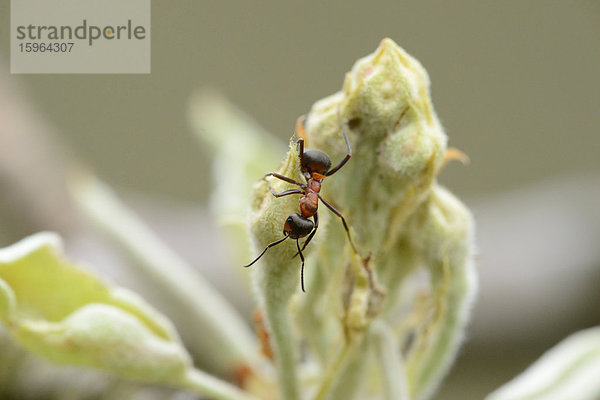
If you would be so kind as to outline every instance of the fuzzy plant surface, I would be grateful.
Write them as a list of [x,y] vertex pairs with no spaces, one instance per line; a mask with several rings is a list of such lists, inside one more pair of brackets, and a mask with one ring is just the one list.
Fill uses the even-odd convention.
[[[47,232],[38,233],[0,250],[0,393],[25,398],[41,398],[30,390],[42,370],[48,376],[35,393],[48,393],[46,388],[66,384],[52,398],[197,398],[225,400],[344,400],[359,399],[420,400],[430,398],[448,371],[462,341],[477,288],[473,259],[474,221],[466,207],[435,180],[446,161],[463,157],[460,152],[446,148],[446,136],[431,104],[428,75],[420,63],[389,39],[384,39],[374,53],[358,60],[347,75],[341,91],[315,103],[298,133],[309,147],[328,153],[334,166],[347,155],[343,130],[347,131],[353,157],[333,176],[324,178],[321,195],[345,216],[354,245],[350,241],[340,219],[321,204],[318,232],[304,252],[306,292],[300,290],[300,262],[292,239],[271,248],[249,269],[241,268],[270,243],[282,239],[285,219],[298,208],[298,194],[275,198],[273,194],[298,187],[275,178],[261,179],[265,172],[275,172],[303,183],[295,137],[291,140],[288,151],[242,113],[214,94],[194,97],[190,109],[190,120],[200,139],[214,149],[214,174],[217,184],[210,207],[235,246],[230,255],[240,276],[249,276],[256,305],[254,335],[245,320],[203,276],[163,244],[153,232],[123,204],[108,186],[84,171],[78,171],[70,186],[76,203],[93,224],[106,234],[131,260],[139,279],[152,279],[186,316],[189,338],[183,343],[173,323],[134,292],[104,282],[66,257],[59,235]],[[488,400],[549,399],[592,400],[600,397],[600,339],[598,327],[569,336],[520,376],[489,395]],[[192,356],[211,368],[214,376],[193,366]],[[158,384],[170,387],[166,392],[153,390]],[[58,363],[75,369],[60,370]]]
[[[290,240],[268,250],[252,271],[255,292],[269,333],[282,398],[293,400],[310,397],[317,400],[362,398],[421,399],[429,397],[445,375],[460,344],[477,287],[473,262],[473,220],[468,208],[436,182],[436,176],[452,153],[447,153],[446,136],[431,103],[429,77],[420,63],[389,39],[384,39],[374,53],[357,61],[346,77],[343,90],[315,103],[306,118],[305,146],[323,151],[330,156],[334,165],[347,154],[342,130],[345,123],[352,149],[352,159],[333,176],[324,179],[321,194],[341,211],[348,222],[357,251],[353,251],[340,219],[321,206],[317,237],[306,249],[306,294],[298,292],[300,262],[295,258],[296,244]],[[298,196],[274,197],[268,186],[276,192],[298,188],[279,179],[267,179],[255,185],[251,194],[249,225],[255,253],[282,237],[283,221],[298,208]],[[291,142],[288,154],[276,172],[303,183],[296,145]],[[303,370],[304,364],[309,365],[310,374]],[[312,389],[307,381],[318,382]]]

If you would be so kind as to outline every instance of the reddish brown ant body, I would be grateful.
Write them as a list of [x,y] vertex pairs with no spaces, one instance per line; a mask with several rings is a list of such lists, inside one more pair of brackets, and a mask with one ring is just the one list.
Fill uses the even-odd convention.
[[[304,117],[299,117],[296,124],[296,130],[301,137],[297,140],[301,171],[306,181],[306,185],[290,178],[274,172],[267,173],[264,178],[271,176],[300,187],[302,189],[291,189],[277,193],[269,186],[271,192],[276,198],[294,194],[301,194],[302,196],[299,201],[299,213],[293,213],[285,220],[283,232],[284,237],[267,245],[263,251],[251,262],[243,267],[249,267],[261,258],[267,250],[289,238],[295,239],[298,251],[295,255],[300,255],[302,263],[301,272],[301,287],[304,292],[304,257],[302,252],[315,235],[318,227],[318,206],[319,200],[337,216],[341,219],[353,250],[357,252],[351,238],[349,229],[343,215],[331,204],[324,199],[320,194],[323,179],[332,175],[345,165],[352,155],[351,145],[345,128],[345,124],[340,120],[344,137],[347,147],[347,154],[343,160],[332,169],[329,156],[320,150],[304,148],[304,138],[305,134],[303,125]],[[299,239],[308,236],[302,247],[300,247]],[[312,217],[314,222],[308,219]]]

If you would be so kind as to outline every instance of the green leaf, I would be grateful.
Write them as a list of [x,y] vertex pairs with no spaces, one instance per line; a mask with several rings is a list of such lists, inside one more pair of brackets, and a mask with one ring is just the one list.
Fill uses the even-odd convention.
[[523,373],[488,396],[485,400],[594,400],[600,398],[600,327],[596,327],[578,332],[568,337],[546,353]]
[[60,238],[54,233],[38,233],[0,251],[0,317],[21,345],[30,351],[55,362],[98,368],[110,371],[118,375],[147,382],[172,382],[180,378],[191,364],[190,357],[182,346],[174,328],[169,321],[132,292],[121,288],[110,287],[64,258]]
[[148,383],[162,383],[189,389],[212,398],[226,400],[256,400],[254,397],[227,383],[193,368],[190,357],[182,344],[171,322],[155,310],[136,294],[125,289],[107,285],[94,276],[82,270],[63,256],[61,238],[54,233],[44,232],[30,236],[13,245],[0,250],[0,318],[20,345],[31,352],[56,363],[75,365],[105,370],[121,377]]

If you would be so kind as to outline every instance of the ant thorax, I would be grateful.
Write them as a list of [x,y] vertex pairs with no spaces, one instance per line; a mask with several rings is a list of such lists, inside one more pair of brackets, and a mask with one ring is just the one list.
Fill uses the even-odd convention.
[[311,179],[309,180],[308,181],[307,188],[312,191],[318,193],[320,192],[321,187],[321,183],[319,180]]

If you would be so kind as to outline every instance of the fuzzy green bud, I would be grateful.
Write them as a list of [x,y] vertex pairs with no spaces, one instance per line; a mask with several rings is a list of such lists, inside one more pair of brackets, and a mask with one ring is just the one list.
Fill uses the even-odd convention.
[[[316,255],[307,261],[307,294],[294,309],[300,330],[327,374],[318,392],[318,399],[331,398],[344,385],[343,376],[353,377],[355,390],[359,390],[358,378],[366,369],[360,359],[368,357],[369,346],[357,346],[376,318],[390,332],[396,332],[397,348],[411,341],[406,358],[397,360],[405,365],[407,390],[412,398],[420,399],[428,396],[440,381],[454,357],[462,336],[476,288],[472,259],[473,223],[470,213],[457,199],[435,182],[444,161],[447,138],[433,108],[429,91],[429,77],[420,63],[389,39],[384,39],[374,53],[358,60],[347,75],[342,91],[315,103],[306,119],[305,146],[327,152],[334,167],[347,155],[344,130],[352,145],[352,158],[336,174],[323,180],[321,195],[343,214],[357,248],[355,253],[340,220],[321,204],[319,211],[319,231],[305,253]],[[288,372],[280,374],[280,383],[298,391],[287,379],[294,374],[294,351],[286,306],[297,288],[299,260],[290,258],[296,253],[295,243],[289,240],[267,251],[262,262],[254,267],[255,287],[273,337],[280,364]],[[273,197],[265,181],[254,186],[251,200],[250,229],[257,253],[269,243],[281,238],[284,220],[298,208],[298,196]],[[303,183],[296,148],[292,146],[278,173]],[[419,292],[408,287],[418,270],[427,278]],[[273,178],[269,184],[278,193],[295,187]]]

